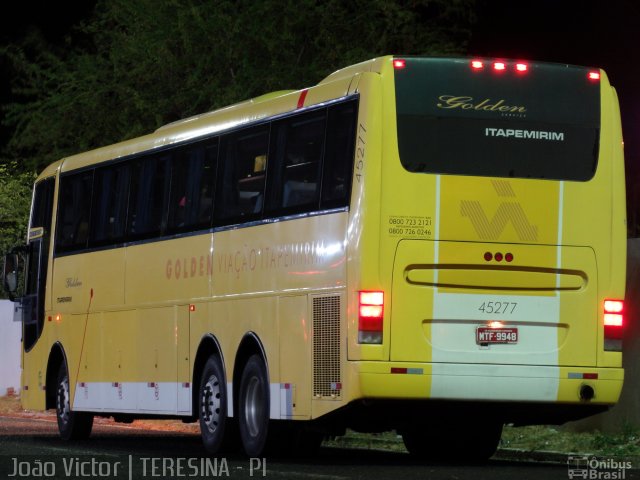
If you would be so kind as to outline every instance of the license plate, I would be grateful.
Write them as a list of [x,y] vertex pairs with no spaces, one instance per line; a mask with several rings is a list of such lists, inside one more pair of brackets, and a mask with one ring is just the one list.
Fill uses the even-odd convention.
[[476,343],[481,345],[492,344],[514,344],[518,342],[518,328],[501,328],[477,327],[476,334]]

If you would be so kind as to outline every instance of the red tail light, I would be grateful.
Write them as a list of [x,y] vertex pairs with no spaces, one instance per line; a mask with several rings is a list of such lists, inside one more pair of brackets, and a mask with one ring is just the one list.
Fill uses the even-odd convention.
[[622,351],[622,341],[624,318],[623,314],[624,308],[624,302],[621,300],[604,300],[604,349],[607,351]]
[[406,60],[404,59],[394,59],[393,62],[393,67],[396,69],[404,69],[406,66]]
[[589,81],[590,80],[595,81],[599,81],[600,79],[600,72],[598,71],[590,71],[588,74]]
[[380,291],[359,291],[358,318],[358,342],[365,344],[382,344],[383,328],[384,302],[384,293]]

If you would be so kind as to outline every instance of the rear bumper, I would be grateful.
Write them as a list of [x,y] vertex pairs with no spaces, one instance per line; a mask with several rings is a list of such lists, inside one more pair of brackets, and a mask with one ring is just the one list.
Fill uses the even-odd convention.
[[[618,401],[623,384],[624,372],[622,368],[556,367],[548,366],[474,364],[387,362],[352,362],[360,383],[361,398],[471,401],[580,404],[613,405]],[[580,400],[580,389],[585,385],[590,386],[595,394],[590,402]]]

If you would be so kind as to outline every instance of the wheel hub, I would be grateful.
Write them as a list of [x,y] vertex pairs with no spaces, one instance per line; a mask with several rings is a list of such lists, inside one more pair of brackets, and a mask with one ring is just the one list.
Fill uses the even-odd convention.
[[220,383],[216,376],[211,376],[208,380],[203,390],[201,401],[201,415],[204,424],[210,432],[214,432],[220,423],[221,415],[221,394]]
[[69,389],[68,378],[65,377],[58,387],[57,397],[56,399],[58,416],[63,423],[68,423],[70,416],[70,410]]

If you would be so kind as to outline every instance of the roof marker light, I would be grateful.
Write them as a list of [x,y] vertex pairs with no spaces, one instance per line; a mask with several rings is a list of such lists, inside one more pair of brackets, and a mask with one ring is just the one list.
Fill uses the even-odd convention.
[[471,67],[474,69],[479,70],[484,68],[484,65],[482,61],[478,60],[474,60],[472,61],[471,62]]
[[501,71],[505,70],[506,68],[506,64],[503,62],[494,62],[493,66],[494,70]]
[[394,59],[393,62],[393,67],[396,69],[404,69],[406,66],[406,60],[404,59]]
[[528,71],[528,65],[525,63],[517,63],[515,69],[516,67],[516,71],[520,72],[524,72]]
[[598,71],[590,71],[588,74],[588,78],[595,81],[600,80],[600,72]]

